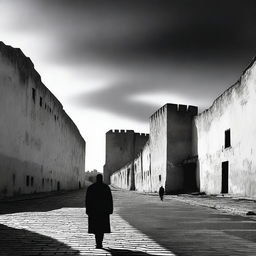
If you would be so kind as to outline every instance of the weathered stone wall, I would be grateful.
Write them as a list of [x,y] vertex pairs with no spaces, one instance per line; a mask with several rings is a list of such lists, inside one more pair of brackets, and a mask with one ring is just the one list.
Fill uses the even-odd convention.
[[152,191],[150,161],[150,151],[149,142],[147,142],[143,149],[141,151],[134,160],[131,161],[117,171],[112,174],[111,177],[111,184],[117,187],[123,188],[123,189],[143,191]]
[[[256,106],[256,65],[255,61],[244,73],[238,82],[223,93],[220,97],[216,99],[211,107],[195,118],[196,133],[195,133],[197,144],[194,150],[198,154],[199,162],[198,170],[200,177],[200,190],[210,194],[221,193],[222,189],[222,173],[222,162],[228,161],[228,192],[232,194],[240,194],[245,196],[256,197],[256,143],[255,139],[256,129],[256,123],[254,119]],[[225,148],[225,131],[230,129],[231,146]]]
[[196,159],[195,164],[196,168],[195,173],[196,171],[196,186],[199,192],[200,188],[200,174],[199,169],[198,152],[198,134],[196,124],[196,120],[195,122],[196,117],[197,116],[195,116],[192,121],[192,154],[195,159]]
[[110,182],[110,178],[111,174],[115,172],[129,162],[133,160],[146,143],[148,139],[148,134],[144,134],[136,133],[132,130],[126,130],[128,131],[123,130],[119,131],[120,130],[111,130],[106,133],[106,160],[104,168],[104,180],[108,185]]
[[151,156],[150,151],[150,146],[149,141],[148,141],[141,152],[140,152],[138,156],[134,161],[134,165],[135,189],[139,191],[151,192],[152,190],[152,185],[151,168],[151,164],[150,160]]
[[152,187],[152,191],[158,191],[160,186],[163,185],[164,188],[165,186],[167,170],[167,104],[153,114],[150,118],[150,143],[151,165],[151,171]]
[[50,191],[61,189],[73,189],[83,186],[84,182],[85,160],[85,142],[81,136],[76,126],[64,111],[62,106],[52,93],[42,84],[40,76],[35,70],[32,62],[20,50],[7,46],[0,42],[0,107],[1,111],[0,122],[0,197],[9,196],[17,194]]
[[[150,151],[151,157],[152,191],[157,191],[161,185],[164,186],[167,193],[171,193],[181,191],[186,191],[186,179],[189,178],[193,179],[193,175],[196,173],[190,168],[184,168],[184,161],[192,157],[193,156],[192,147],[192,126],[193,118],[197,113],[197,107],[191,106],[171,104],[166,104],[152,115],[150,119]],[[187,172],[194,172],[193,174]]]
[[111,179],[110,181],[113,186],[121,188],[128,190],[133,190],[134,188],[134,179],[132,175],[134,165],[132,160],[132,162],[130,162],[124,166],[119,170],[118,171],[113,173],[110,178]]
[[[172,104],[166,104],[154,113],[150,118],[150,136],[149,140],[140,153],[130,161],[128,166],[123,167],[113,174],[114,178],[110,180],[114,186],[120,186],[125,189],[130,186],[124,182],[124,178],[121,183],[118,179],[124,176],[128,168],[132,171],[131,176],[132,178],[134,169],[134,181],[132,180],[135,189],[139,191],[150,191],[157,192],[161,185],[164,186],[167,193],[182,191],[186,191],[185,185],[187,180],[191,181],[192,179],[196,180],[195,174],[195,167],[193,171],[193,164],[188,164],[184,166],[184,161],[193,157],[192,148],[192,126],[193,116],[197,114],[197,107]],[[191,188],[194,192],[196,190],[195,186]],[[124,175],[118,175],[119,171]]]
[[[150,140],[139,155],[130,162],[129,166],[134,165],[134,179],[135,189],[142,191],[157,191],[162,184],[168,193],[183,191],[193,192],[199,188],[201,191],[211,194],[228,193],[252,197],[256,197],[256,143],[254,139],[256,132],[256,123],[253,118],[256,107],[256,64],[254,61],[243,74],[240,80],[217,98],[209,109],[197,116],[197,107],[171,104],[167,104],[154,113],[150,119]],[[118,172],[115,172],[115,183],[118,184]],[[126,188],[128,184],[119,183],[121,187]]]
[[167,138],[167,175],[165,184],[166,192],[171,193],[180,191],[184,191],[186,192],[189,188],[189,182],[194,182],[193,179],[195,179],[195,170],[192,168],[185,168],[184,161],[189,159],[193,157],[192,148],[192,125],[193,117],[197,115],[198,111],[197,107],[193,106],[180,105],[172,104],[166,104],[165,108],[167,112],[167,130],[166,134]]

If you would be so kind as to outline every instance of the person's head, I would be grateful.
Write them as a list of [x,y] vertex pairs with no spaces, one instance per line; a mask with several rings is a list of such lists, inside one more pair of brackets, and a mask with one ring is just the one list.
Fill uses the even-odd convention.
[[96,182],[98,183],[102,183],[103,181],[103,175],[102,174],[98,174],[96,177]]

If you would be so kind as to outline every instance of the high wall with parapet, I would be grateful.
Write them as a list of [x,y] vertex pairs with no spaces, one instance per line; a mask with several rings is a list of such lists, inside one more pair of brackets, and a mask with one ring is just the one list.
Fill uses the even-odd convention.
[[[185,173],[184,161],[192,157],[192,125],[193,117],[197,114],[198,110],[196,106],[191,106],[172,104],[166,104],[154,113],[150,118],[150,145],[151,159],[152,187],[153,191],[157,191],[162,184],[164,186],[167,193],[175,193],[179,191],[183,191],[187,189],[185,185],[187,176],[190,176],[190,174]],[[193,170],[189,170],[187,171],[196,172]],[[191,174],[191,180],[194,177]]]
[[149,140],[144,146],[142,150],[137,154],[136,158],[129,162],[111,175],[110,180],[112,185],[121,188],[129,190],[148,191],[146,192],[152,191],[151,185],[150,160]]
[[134,177],[132,173],[134,169],[134,164],[132,160],[131,162],[129,162],[117,171],[113,173],[110,177],[110,184],[116,187],[121,188],[128,190],[134,190]]
[[180,104],[179,105],[173,104],[167,104],[167,174],[165,187],[167,192],[169,193],[181,191],[189,192],[192,190],[193,192],[197,190],[195,186],[196,178],[196,169],[185,161],[192,159],[193,155],[192,148],[192,125],[193,119],[198,113],[198,108],[194,106],[188,106]]
[[[164,186],[167,193],[172,193],[180,191],[187,191],[186,182],[187,179],[196,181],[196,168],[192,169],[190,165],[183,163],[193,157],[192,146],[192,126],[193,118],[197,113],[197,108],[198,107],[172,104],[166,104],[154,113],[150,118],[150,131],[149,140],[138,154],[114,173],[111,178],[111,184],[125,188],[129,188],[129,180],[126,175],[131,173],[131,183],[134,184],[134,189],[141,191],[148,191],[158,192],[160,185]],[[194,187],[191,188],[187,186],[191,189],[198,189]],[[121,177],[126,177],[125,179]]]
[[[110,176],[116,171],[122,167],[129,162],[132,161],[148,140],[149,136],[148,134],[141,133],[136,133],[132,130],[111,130],[106,133],[106,159],[104,167],[104,180],[108,185],[110,182]],[[132,174],[133,176],[133,169]]]
[[[170,193],[182,191],[194,191],[200,189],[200,191],[210,194],[228,193],[256,198],[256,142],[254,139],[256,132],[256,123],[253,117],[256,109],[256,63],[255,58],[238,81],[215,100],[210,108],[197,115],[197,107],[172,104],[167,104],[154,113],[150,119],[150,138],[149,143],[142,151],[132,162],[134,165],[134,179],[135,189],[143,191],[151,191],[156,192],[161,185],[165,186],[166,192]],[[145,171],[145,164],[149,169],[149,177]],[[145,163],[145,156],[149,157],[150,161]],[[118,179],[118,170],[115,174],[116,182]]]
[[63,107],[56,97],[46,88],[30,59],[24,55],[20,49],[13,48],[0,42],[0,124],[0,197],[10,196],[20,194],[51,191],[63,189],[74,189],[84,186],[85,156],[85,142],[76,126],[63,109]]
[[200,179],[200,190],[210,194],[227,193],[251,197],[256,197],[256,142],[255,138],[256,130],[255,114],[256,104],[256,64],[255,59],[246,70],[238,81],[215,100],[211,107],[195,117],[194,141],[198,144],[194,148],[195,154],[198,154],[198,171]]
[[152,191],[152,185],[151,166],[151,162],[150,145],[149,140],[134,161],[134,177],[135,189],[139,191],[150,192]]
[[165,184],[167,172],[167,104],[156,111],[150,118],[150,143],[151,163],[151,167],[152,191],[157,191],[161,185],[165,187]]

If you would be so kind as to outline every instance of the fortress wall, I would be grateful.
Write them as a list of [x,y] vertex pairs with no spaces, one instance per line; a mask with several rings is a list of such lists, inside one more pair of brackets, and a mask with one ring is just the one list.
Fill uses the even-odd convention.
[[136,133],[134,134],[135,138],[135,143],[134,148],[135,146],[134,153],[135,157],[140,153],[147,142],[148,142],[149,138],[149,134],[141,133]]
[[[142,191],[157,191],[161,185],[165,186],[166,192],[169,193],[181,191],[195,191],[199,186],[201,191],[212,194],[227,193],[235,194],[252,197],[256,197],[256,142],[254,139],[256,132],[256,123],[254,119],[254,114],[256,107],[256,65],[254,61],[243,74],[239,81],[216,99],[211,107],[199,115],[197,115],[197,107],[172,104],[167,104],[154,113],[150,119],[150,138],[148,143],[140,153],[128,163],[131,169],[134,165],[134,179],[135,189]],[[147,170],[151,173],[150,178],[145,180]],[[121,172],[127,171],[127,167],[121,168]],[[118,172],[115,173],[116,183],[118,180]],[[127,185],[120,184],[124,189]]]
[[[148,139],[149,135],[145,134],[136,133],[132,130],[111,130],[106,133],[106,160],[104,168],[104,180],[108,185],[110,182],[110,176],[116,171],[122,167],[129,162],[133,160],[143,147]],[[134,177],[133,180],[134,182]]]
[[132,174],[133,168],[133,161],[124,166],[119,170],[113,173],[110,178],[110,181],[113,186],[128,190],[132,190],[133,188]]
[[151,182],[150,158],[150,149],[148,141],[141,151],[133,161],[131,161],[127,164],[112,174],[111,179],[111,184],[117,187],[124,189],[142,191],[152,191]]
[[45,87],[41,81],[40,75],[35,70],[33,64],[20,50],[7,46],[0,42],[0,107],[1,111],[0,120],[0,191],[0,197],[37,192],[50,191],[61,189],[74,189],[84,185],[85,157],[85,141],[81,136],[76,126],[65,112],[61,104],[51,92]]
[[[243,74],[241,78],[238,82],[223,93],[220,97],[216,99],[211,107],[195,118],[196,132],[196,136],[198,140],[197,149],[199,160],[200,190],[209,193],[221,193],[222,189],[222,181],[226,180],[222,175],[222,162],[228,161],[228,192],[232,194],[239,194],[251,197],[256,197],[256,142],[255,138],[256,130],[255,114],[256,104],[256,66],[255,61]],[[225,149],[225,131],[230,129],[231,146]]]
[[139,191],[151,192],[152,191],[151,172],[151,168],[150,159],[151,155],[150,154],[150,149],[149,142],[147,142],[143,149],[139,154],[138,156],[134,161],[134,167],[135,185],[135,189]]
[[123,130],[119,131],[119,130],[111,130],[106,133],[106,162],[104,168],[104,180],[108,185],[110,182],[110,175],[133,159],[134,153],[134,131],[132,130],[126,130],[128,131]]
[[157,192],[162,184],[165,188],[166,179],[167,167],[167,104],[153,114],[150,118],[150,142],[151,164],[151,168],[152,190]]
[[196,122],[195,120],[197,116],[195,116],[192,121],[192,156],[196,159],[195,162],[195,170],[196,186],[198,191],[200,191],[200,172],[199,168],[198,153],[198,134],[197,129]]
[[183,165],[184,160],[191,158],[193,156],[192,149],[192,126],[193,116],[197,114],[197,107],[172,104],[166,104],[152,115],[150,119],[150,138],[142,150],[130,161],[128,166],[120,168],[114,175],[115,178],[111,179],[114,185],[121,186],[125,189],[129,185],[122,181],[121,182],[117,180],[123,176],[118,176],[118,172],[127,173],[128,167],[132,171],[131,176],[132,177],[134,169],[134,188],[139,191],[156,192],[158,191],[160,186],[163,185],[167,193],[178,192],[176,191],[186,190],[185,186],[190,180],[195,179],[195,171],[190,167],[194,164],[187,165],[185,169]]
[[[170,104],[166,104],[167,114],[167,134],[166,132],[167,140],[167,176],[165,186],[167,193],[171,193],[181,191],[186,191],[190,185],[186,183],[192,182],[194,178],[195,172],[192,168],[184,168],[183,161],[189,159],[193,156],[192,149],[192,125],[193,117],[197,115],[198,111],[197,107],[193,106]],[[187,179],[192,180],[187,182]]]

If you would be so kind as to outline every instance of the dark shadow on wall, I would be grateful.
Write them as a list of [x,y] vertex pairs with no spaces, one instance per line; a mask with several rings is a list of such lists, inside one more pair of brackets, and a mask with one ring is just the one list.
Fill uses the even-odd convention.
[[67,192],[63,192],[58,194],[50,195],[42,195],[41,199],[32,195],[28,195],[26,199],[19,200],[5,201],[0,202],[0,214],[7,214],[21,212],[45,212],[58,209],[67,207],[72,208],[85,208],[85,199],[86,189],[82,189],[74,191]]
[[148,254],[144,252],[139,251],[135,251],[124,249],[103,249],[106,251],[110,253],[111,253],[112,256],[142,256],[151,255],[153,254]]
[[23,229],[17,229],[13,228],[0,224],[0,255],[17,255],[15,256],[24,255],[80,255],[80,252],[71,248],[71,247],[55,239],[33,232]]

